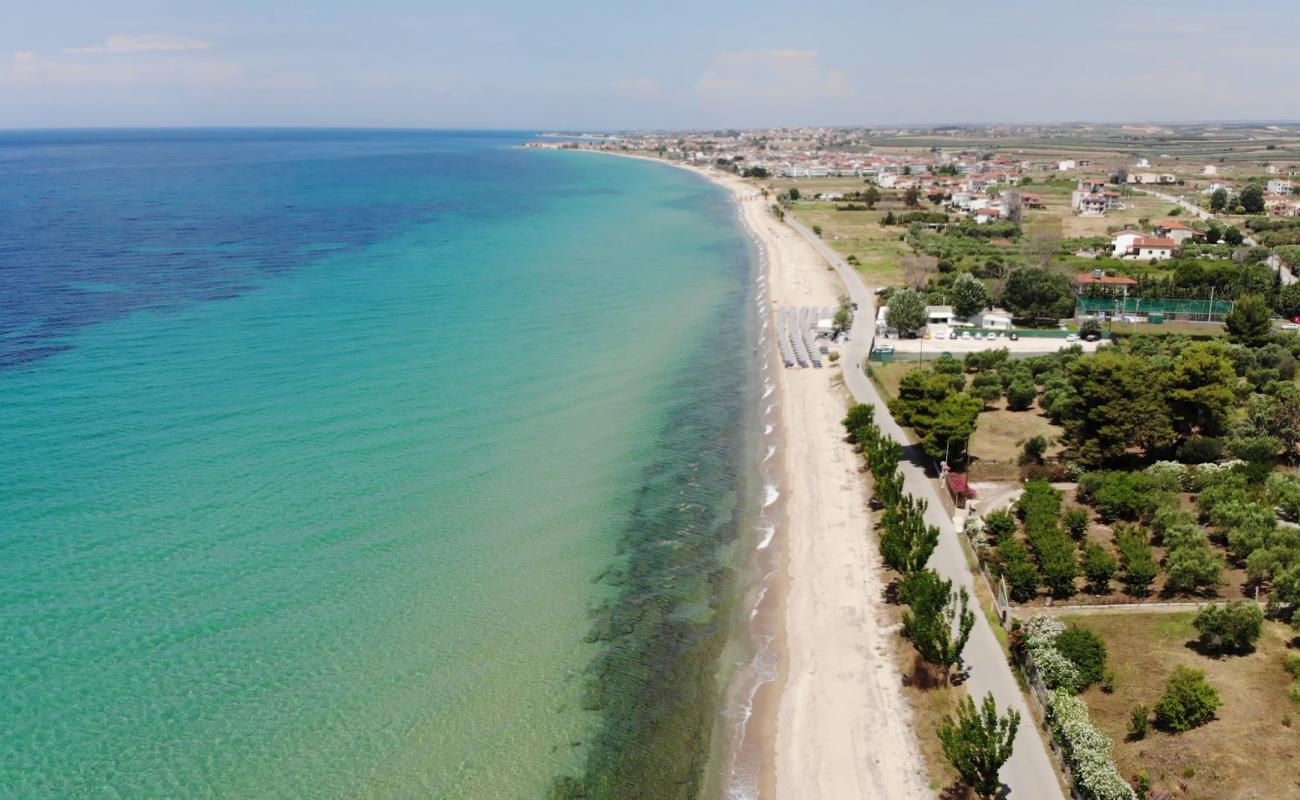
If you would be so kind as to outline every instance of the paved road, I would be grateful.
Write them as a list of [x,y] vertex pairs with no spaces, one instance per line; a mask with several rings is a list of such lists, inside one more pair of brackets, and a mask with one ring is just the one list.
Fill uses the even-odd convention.
[[[1215,215],[1181,198],[1170,194],[1149,189],[1139,189],[1143,192],[1179,206],[1187,210],[1203,220],[1216,219]],[[1266,262],[1274,271],[1278,272],[1283,285],[1289,285],[1297,282],[1300,278],[1288,268],[1284,267],[1279,257],[1274,254],[1269,257]],[[1254,246],[1258,243],[1251,237],[1246,236],[1244,240],[1245,245]]]
[[[970,675],[965,684],[973,697],[980,698],[991,691],[1000,708],[1018,708],[1022,717],[1011,758],[1003,768],[1001,777],[1010,790],[1010,797],[1037,800],[1064,797],[1046,745],[990,625],[983,614],[976,613],[976,623],[963,654]],[[857,401],[875,407],[875,419],[883,433],[900,442],[908,441],[877,390],[862,368],[868,353],[875,316],[875,295],[862,281],[858,273],[831,248],[788,214],[784,220],[808,239],[840,275],[858,309],[855,323],[842,352],[843,375],[847,386]],[[905,447],[905,459],[901,465],[906,491],[929,502],[925,521],[941,530],[940,540],[929,565],[957,587],[964,587],[975,597],[974,581],[954,526],[935,487],[921,465],[926,459],[923,453]]]

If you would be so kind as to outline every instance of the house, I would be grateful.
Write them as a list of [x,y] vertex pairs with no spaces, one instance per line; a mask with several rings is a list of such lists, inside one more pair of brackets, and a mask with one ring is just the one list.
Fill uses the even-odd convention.
[[1137,168],[1146,169],[1151,167],[1149,159],[1145,158],[1140,158],[1136,165]]
[[977,210],[974,214],[974,221],[978,224],[985,224],[991,222],[996,222],[1002,220],[1003,212],[997,208],[989,207]]
[[1207,176],[1213,176],[1217,175],[1217,167],[1214,165],[1210,165],[1208,164],[1203,167],[1202,175]]
[[951,326],[955,318],[955,313],[951,306],[941,305],[935,306],[927,306],[926,311],[927,327],[946,328]]
[[976,327],[988,330],[1010,330],[1012,326],[1012,313],[1001,309],[994,309],[975,315],[971,320]]
[[1173,220],[1164,220],[1154,226],[1155,237],[1172,239],[1180,246],[1188,240],[1202,236],[1201,232]]
[[1107,180],[1100,178],[1082,178],[1078,181],[1076,190],[1072,194],[1071,206],[1078,214],[1086,216],[1102,216],[1107,210],[1124,209],[1119,192],[1106,190]]
[[1045,203],[1040,196],[1026,193],[1022,195],[1022,203],[1026,208],[1035,209],[1041,209],[1045,207]]
[[1106,209],[1106,199],[1103,193],[1086,193],[1076,191],[1072,197],[1072,206],[1081,216],[1104,216]]
[[1058,162],[1057,170],[1061,172],[1067,172],[1076,169],[1076,162],[1073,160],[1062,160]]
[[1088,286],[1097,285],[1119,287],[1131,287],[1136,286],[1138,282],[1134,279],[1128,277],[1108,275],[1102,270],[1098,269],[1078,275],[1075,280],[1075,288],[1077,293],[1082,293]]
[[1114,256],[1118,258],[1149,259],[1162,260],[1172,258],[1179,245],[1174,239],[1150,236],[1141,232],[1125,231],[1115,237],[1114,244]]
[[1272,179],[1267,182],[1267,191],[1269,194],[1284,195],[1292,193],[1293,188],[1292,183],[1289,179]]

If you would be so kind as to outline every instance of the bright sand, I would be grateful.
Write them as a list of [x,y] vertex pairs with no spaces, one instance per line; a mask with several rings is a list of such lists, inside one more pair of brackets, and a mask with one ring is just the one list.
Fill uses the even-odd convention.
[[[778,681],[758,696],[748,735],[769,752],[759,776],[759,797],[810,800],[817,798],[923,798],[931,795],[911,722],[912,710],[902,695],[902,681],[891,652],[898,642],[881,605],[885,579],[870,526],[858,457],[844,440],[841,424],[848,398],[835,369],[778,370],[784,445],[781,452],[785,476],[786,518],[781,531],[786,557],[783,585],[777,596],[784,598],[784,630],[778,641],[782,655]],[[837,277],[807,242],[769,213],[770,202],[741,180],[711,171],[708,176],[729,188],[739,200],[745,222],[766,251],[771,307],[834,306],[842,288]]]

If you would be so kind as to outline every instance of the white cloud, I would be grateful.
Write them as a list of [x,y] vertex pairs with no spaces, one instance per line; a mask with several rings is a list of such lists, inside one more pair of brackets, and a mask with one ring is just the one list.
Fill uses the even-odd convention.
[[735,51],[718,53],[694,85],[695,94],[705,101],[732,106],[734,110],[756,110],[783,107],[807,111],[814,107],[820,110],[827,108],[826,104],[847,100],[853,94],[846,72],[824,65],[820,52],[794,49]]
[[192,37],[164,33],[162,34],[115,34],[108,36],[103,44],[81,47],[63,48],[63,52],[73,54],[167,52],[203,50],[213,47],[213,43]]
[[618,80],[613,84],[616,93],[640,101],[649,100],[663,96],[664,90],[661,84],[652,77],[642,77],[641,78]]
[[37,58],[35,52],[31,51],[19,51],[14,53],[13,58],[13,66],[15,77],[19,80],[25,82],[29,81],[35,78],[38,71]]

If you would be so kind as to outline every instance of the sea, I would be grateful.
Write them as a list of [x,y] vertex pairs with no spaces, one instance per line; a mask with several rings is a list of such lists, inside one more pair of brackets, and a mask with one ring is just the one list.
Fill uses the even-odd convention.
[[762,517],[778,491],[768,474],[772,384],[765,361],[761,262],[726,192],[695,174],[639,160],[523,147],[531,132],[200,129],[0,131],[0,721],[0,796],[18,798],[686,798],[710,796],[727,767],[726,742],[749,714],[722,701],[757,649],[740,634],[759,586],[754,554],[771,552],[771,524]]

